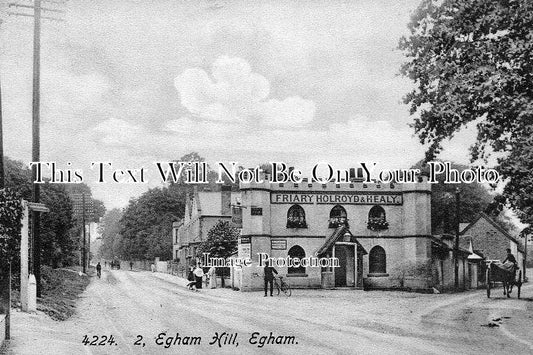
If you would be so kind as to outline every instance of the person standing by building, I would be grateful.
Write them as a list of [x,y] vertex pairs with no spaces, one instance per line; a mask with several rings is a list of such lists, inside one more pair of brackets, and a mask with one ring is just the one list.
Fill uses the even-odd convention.
[[216,268],[213,266],[212,265],[208,272],[209,282],[209,287],[210,289],[214,289],[217,287],[216,278]]
[[273,267],[266,265],[264,268],[264,297],[267,297],[267,290],[269,282],[270,284],[270,295],[272,298],[273,294],[273,286],[274,274],[278,274],[278,273]]
[[133,264],[132,260],[131,262],[130,260],[130,270],[132,270]]
[[195,288],[196,282],[194,272],[194,268],[191,266],[189,269],[189,270],[187,278],[189,282],[188,282],[187,286],[189,290],[196,290],[196,286]]
[[200,289],[202,288],[202,284],[204,273],[200,265],[197,265],[194,271],[194,273],[196,281],[196,289]]

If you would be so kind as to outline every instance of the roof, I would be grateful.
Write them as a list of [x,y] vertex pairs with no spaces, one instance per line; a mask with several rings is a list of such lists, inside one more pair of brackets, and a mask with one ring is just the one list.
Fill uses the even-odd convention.
[[513,242],[517,244],[517,248],[519,252],[524,253],[524,249],[523,249],[521,244],[517,239],[512,236],[503,228],[496,222],[486,214],[484,212],[480,212],[474,221],[470,223],[467,227],[462,230],[461,234],[463,235],[475,225],[482,218],[489,222],[489,223],[503,235],[507,238]]
[[[199,211],[201,211],[200,215],[217,216],[221,216],[222,214],[221,206],[222,192],[218,191],[217,192],[207,191],[198,191],[197,194],[197,207]],[[231,192],[231,205],[237,205],[237,200],[240,196],[240,193],[236,192]]]
[[363,247],[352,234],[346,226],[342,225],[337,227],[333,233],[327,238],[325,242],[314,254],[318,256],[322,255],[328,251],[339,239],[344,238],[345,234],[349,234],[350,238],[350,242],[357,244],[358,248],[361,248],[363,254],[367,254],[366,250]]
[[[442,234],[444,235],[436,236],[430,236],[431,238],[432,244],[437,247],[444,249],[446,251],[453,251],[454,249],[455,241],[455,237],[454,235],[446,234]],[[461,253],[467,254],[471,254],[472,253],[469,249],[469,248],[464,246],[461,242],[461,237],[458,250]],[[445,240],[449,240],[451,244],[449,244],[443,241]]]

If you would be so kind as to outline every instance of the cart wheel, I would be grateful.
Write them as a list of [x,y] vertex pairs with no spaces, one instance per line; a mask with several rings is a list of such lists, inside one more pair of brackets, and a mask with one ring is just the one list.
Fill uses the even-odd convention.
[[521,289],[522,281],[522,270],[519,270],[518,278],[517,289],[517,298],[520,298]]
[[490,298],[490,296],[491,290],[490,292],[491,286],[490,269],[489,267],[486,272],[486,283],[487,297]]

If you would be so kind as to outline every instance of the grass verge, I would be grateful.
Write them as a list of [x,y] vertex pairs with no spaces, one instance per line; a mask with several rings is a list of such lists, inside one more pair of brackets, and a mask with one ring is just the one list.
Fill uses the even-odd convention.
[[[41,297],[37,299],[37,309],[49,315],[52,319],[60,321],[66,320],[74,314],[76,302],[80,295],[90,283],[90,276],[95,273],[94,268],[90,268],[87,275],[84,274],[80,275],[78,268],[69,268],[53,269],[47,266],[42,266],[41,271],[41,282],[42,288]],[[20,294],[18,290],[12,290],[12,307],[20,307]]]
[[[52,269],[43,265],[41,272],[42,276],[42,297],[38,299],[37,308],[46,313],[53,319],[62,321],[67,319],[75,313],[75,304],[80,295],[90,283],[90,277],[84,274],[80,275],[79,271],[74,269]],[[95,273],[91,267],[88,274]]]

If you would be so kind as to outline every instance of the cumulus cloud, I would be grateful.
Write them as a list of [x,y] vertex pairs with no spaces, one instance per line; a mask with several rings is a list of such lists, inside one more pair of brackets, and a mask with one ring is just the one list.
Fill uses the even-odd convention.
[[270,126],[293,127],[305,125],[313,119],[315,112],[315,102],[296,96],[288,97],[282,100],[272,98],[268,99],[270,92],[270,82],[263,76],[253,72],[248,62],[242,58],[221,56],[213,63],[212,70],[213,81],[204,70],[199,68],[190,68],[183,71],[181,75],[175,78],[175,87],[179,91],[182,105],[194,115],[205,119],[212,120],[235,122],[250,122],[259,119],[262,124]]

